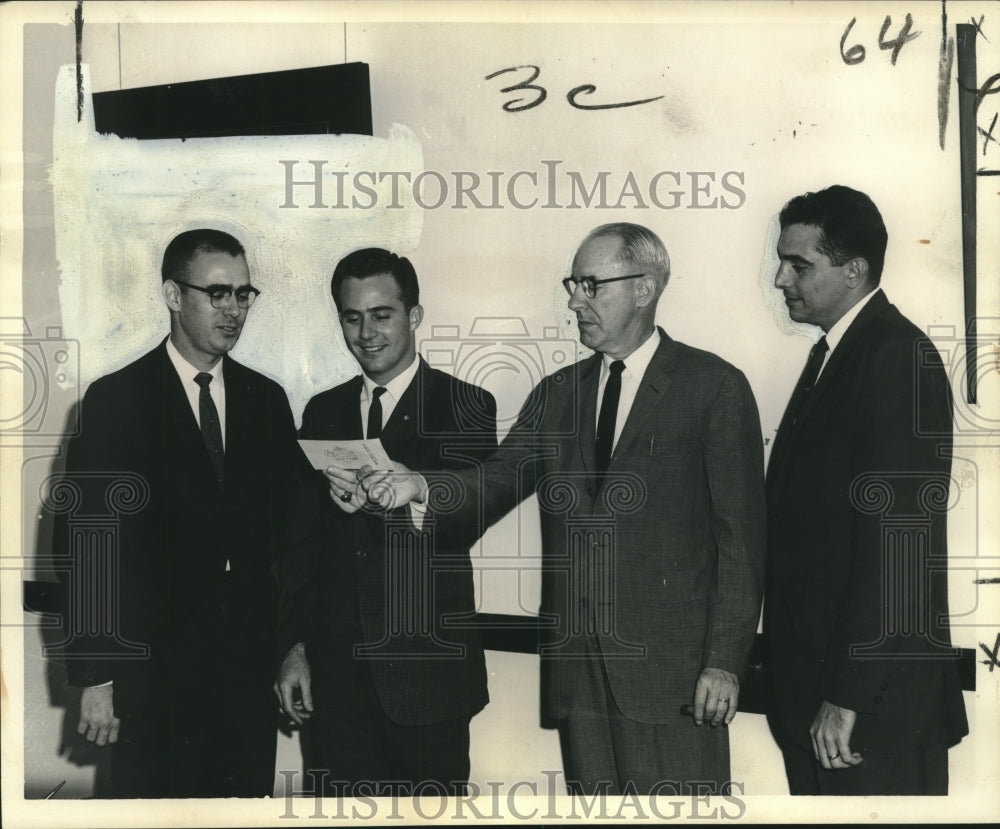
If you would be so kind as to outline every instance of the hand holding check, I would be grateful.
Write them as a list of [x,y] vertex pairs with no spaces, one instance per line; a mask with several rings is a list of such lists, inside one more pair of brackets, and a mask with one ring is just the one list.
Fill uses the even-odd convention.
[[392,470],[375,470],[366,465],[358,469],[348,469],[334,465],[325,467],[325,474],[330,484],[331,499],[346,513],[353,513],[360,509],[384,511],[407,505],[411,502],[424,503],[427,497],[427,484],[423,477],[399,463],[392,463]]
[[358,481],[358,471],[354,469],[346,469],[342,467],[332,465],[325,468],[324,473],[328,479],[331,498],[336,505],[344,512],[350,514],[356,512],[364,507],[366,503],[366,495]]

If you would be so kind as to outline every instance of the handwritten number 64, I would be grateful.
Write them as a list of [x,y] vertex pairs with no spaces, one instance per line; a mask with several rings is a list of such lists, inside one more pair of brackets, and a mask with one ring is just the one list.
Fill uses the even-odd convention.
[[[547,98],[547,90],[533,83],[540,75],[540,67],[533,65],[522,65],[502,69],[485,76],[485,80],[490,80],[502,74],[524,69],[531,70],[531,75],[525,80],[501,89],[501,93],[529,90],[536,93],[532,101],[522,97],[516,97],[505,102],[501,107],[508,112],[518,112],[533,108],[541,104]],[[593,94],[597,88],[591,84],[584,84],[570,90],[566,96],[569,104],[575,108],[583,110],[599,110],[620,108],[640,105],[660,99],[662,96],[633,101],[607,104],[584,104],[577,101],[577,96]]]
[[[885,40],[885,36],[892,22],[890,15],[886,15],[879,33],[878,44],[880,49],[886,51],[891,50],[891,64],[894,65],[903,46],[920,35],[920,31],[910,33],[913,23],[912,15],[907,12],[904,23],[895,39],[891,40]],[[856,18],[852,18],[848,24],[840,40],[840,53],[845,64],[852,65],[860,63],[865,59],[866,51],[863,45],[855,44],[845,51],[844,49],[848,35],[856,22]]]

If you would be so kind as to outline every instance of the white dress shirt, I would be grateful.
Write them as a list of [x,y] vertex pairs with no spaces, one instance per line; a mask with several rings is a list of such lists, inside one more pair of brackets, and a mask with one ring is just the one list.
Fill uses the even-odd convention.
[[[383,429],[388,421],[402,396],[413,381],[419,367],[419,358],[415,357],[409,366],[402,372],[382,387],[386,390],[380,397],[380,401],[382,409],[382,423]],[[360,408],[362,428],[367,439],[367,433],[368,413],[371,406],[373,390],[380,385],[362,372],[363,388],[360,401]]]
[[[194,378],[203,371],[191,365],[180,353],[169,337],[166,344],[167,353],[182,382],[183,388],[200,429],[200,398],[201,388]],[[223,371],[223,362],[221,358],[208,373],[213,377],[212,381],[209,385],[209,391],[218,413],[220,429],[224,448],[226,431],[226,413],[225,390]],[[227,559],[225,570],[231,571],[231,562]]]
[[821,375],[833,352],[854,320],[863,308],[881,289],[875,289],[866,295],[847,311],[831,328],[825,335],[828,348],[817,378]]
[[[169,337],[166,344],[167,353],[182,382],[183,387],[196,420],[200,427],[200,396],[201,388],[194,379],[202,371],[191,365],[180,353]],[[208,373],[212,375],[213,379],[209,386],[209,391],[218,413],[223,442],[225,447],[226,425],[226,413],[225,390],[223,371],[223,362],[221,358]]]
[[[621,387],[612,451],[617,444],[640,386],[643,377],[660,343],[661,337],[656,328],[644,343],[623,360],[625,367],[621,375]],[[596,412],[599,420],[604,392],[610,372],[610,366],[614,359],[605,354],[602,358]]]

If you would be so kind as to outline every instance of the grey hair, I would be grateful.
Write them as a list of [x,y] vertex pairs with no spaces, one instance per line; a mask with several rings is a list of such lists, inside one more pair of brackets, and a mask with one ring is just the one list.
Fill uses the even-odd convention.
[[670,275],[670,259],[664,243],[654,232],[643,226],[625,222],[603,224],[592,230],[583,241],[580,247],[595,239],[609,237],[619,239],[621,243],[620,260],[625,263],[637,265],[655,279],[658,294],[665,288]]

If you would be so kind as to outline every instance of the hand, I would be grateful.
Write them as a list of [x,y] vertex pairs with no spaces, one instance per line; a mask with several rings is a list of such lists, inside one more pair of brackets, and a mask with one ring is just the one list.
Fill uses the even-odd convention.
[[113,701],[113,685],[83,688],[81,698],[81,708],[80,719],[77,730],[79,734],[85,735],[87,740],[101,746],[118,741],[120,720],[114,716]]
[[366,501],[366,495],[358,483],[358,473],[353,470],[332,465],[323,470],[330,484],[330,495],[333,502],[343,511],[348,514],[356,512],[364,506]]
[[855,711],[837,706],[824,700],[810,728],[810,733],[815,757],[824,769],[843,769],[858,765],[864,760],[859,753],[851,752],[849,742],[857,716]]
[[728,726],[735,716],[738,708],[739,690],[739,679],[735,674],[722,669],[706,667],[701,672],[696,683],[694,698],[694,723],[700,727],[706,718],[713,727],[722,723]]
[[[297,643],[287,653],[280,668],[278,677],[274,685],[274,690],[283,712],[299,725],[310,718],[314,710],[311,694],[311,676],[310,667],[306,656],[304,643]],[[299,699],[295,699],[297,691]]]
[[403,464],[394,462],[394,468],[390,470],[375,471],[366,466],[359,471],[358,478],[367,496],[368,502],[386,510],[404,506],[412,502],[423,504],[427,499],[427,484],[421,473],[413,472]]

